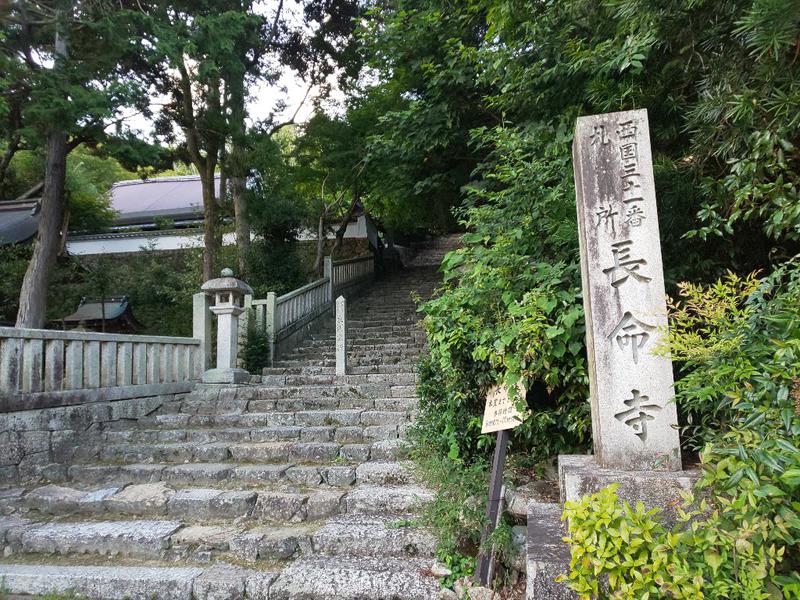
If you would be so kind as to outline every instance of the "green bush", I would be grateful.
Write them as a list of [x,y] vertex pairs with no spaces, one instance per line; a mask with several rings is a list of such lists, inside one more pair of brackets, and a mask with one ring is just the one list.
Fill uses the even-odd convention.
[[242,357],[244,361],[245,369],[252,374],[260,374],[264,367],[269,366],[270,360],[270,352],[269,339],[265,331],[260,331],[253,327],[249,328],[242,350]]
[[618,503],[613,487],[566,506],[572,557],[568,582],[584,598],[680,598],[743,599],[800,598],[800,269],[795,259],[762,280],[731,275],[711,286],[682,285],[683,301],[673,304],[672,325],[668,347],[675,361],[679,362],[685,375],[677,382],[678,398],[695,417],[685,431],[691,443],[704,444],[701,456],[703,473],[694,495],[688,495],[679,513],[682,521],[671,531],[660,524],[657,511]]

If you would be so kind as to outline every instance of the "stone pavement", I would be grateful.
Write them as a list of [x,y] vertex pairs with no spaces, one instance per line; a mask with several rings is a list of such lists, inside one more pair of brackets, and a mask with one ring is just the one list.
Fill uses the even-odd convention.
[[72,589],[93,599],[320,599],[369,599],[426,600],[438,596],[438,581],[430,575],[435,545],[430,533],[413,525],[414,513],[432,494],[415,483],[407,468],[402,440],[417,407],[415,364],[425,345],[411,292],[429,297],[439,277],[434,267],[420,267],[386,278],[348,306],[348,375],[336,377],[332,322],[247,385],[199,385],[190,395],[164,403],[146,416],[100,424],[102,444],[74,453],[77,458],[68,469],[41,470],[54,476],[0,490],[0,579],[13,596]]

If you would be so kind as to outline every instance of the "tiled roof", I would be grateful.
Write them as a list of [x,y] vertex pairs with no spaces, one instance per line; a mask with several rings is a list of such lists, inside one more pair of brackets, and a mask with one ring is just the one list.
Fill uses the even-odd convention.
[[[111,206],[117,213],[114,225],[128,225],[152,223],[155,218],[185,219],[202,218],[203,212],[202,186],[199,176],[176,176],[172,177],[162,177],[145,180],[134,180],[118,182],[111,189]],[[220,176],[216,175],[216,190],[219,194]]]
[[8,202],[0,202],[0,244],[8,244],[22,242],[32,238],[37,234],[39,220],[38,199],[31,200]]

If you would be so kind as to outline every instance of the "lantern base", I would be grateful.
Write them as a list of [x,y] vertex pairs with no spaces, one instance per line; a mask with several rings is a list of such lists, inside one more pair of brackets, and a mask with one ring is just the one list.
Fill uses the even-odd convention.
[[217,384],[242,384],[251,382],[251,374],[243,369],[233,368],[215,368],[204,372],[201,378],[202,383]]

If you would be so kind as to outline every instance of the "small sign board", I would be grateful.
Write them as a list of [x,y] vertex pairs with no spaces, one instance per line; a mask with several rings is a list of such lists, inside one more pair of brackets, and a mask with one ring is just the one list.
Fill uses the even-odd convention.
[[[519,411],[514,401],[510,398],[507,386],[493,386],[487,394],[482,426],[481,433],[490,433],[514,428],[521,424],[524,419],[524,414]],[[520,383],[517,387],[519,396],[524,398],[525,394],[525,390]]]

